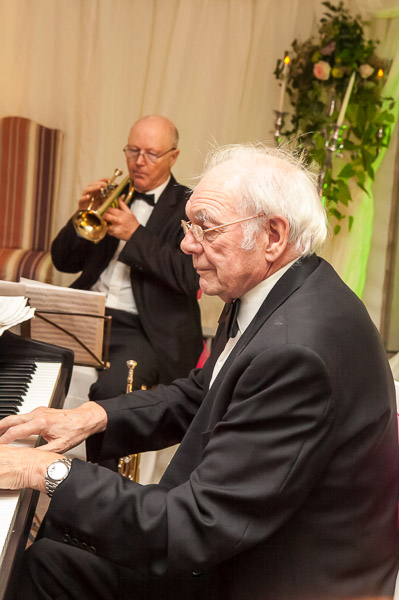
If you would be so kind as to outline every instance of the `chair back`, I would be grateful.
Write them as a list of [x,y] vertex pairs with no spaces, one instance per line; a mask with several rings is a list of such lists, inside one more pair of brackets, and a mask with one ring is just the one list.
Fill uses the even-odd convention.
[[0,203],[2,219],[2,226],[0,230],[0,248],[15,248],[42,251],[49,250],[52,233],[52,223],[59,186],[59,180],[63,134],[60,130],[48,128],[29,119],[16,116],[10,116],[0,119]]

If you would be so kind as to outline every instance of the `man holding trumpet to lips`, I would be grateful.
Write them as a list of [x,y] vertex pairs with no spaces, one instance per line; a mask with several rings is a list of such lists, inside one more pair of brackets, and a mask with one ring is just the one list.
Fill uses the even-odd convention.
[[[170,170],[178,158],[178,132],[174,124],[166,117],[151,115],[139,119],[131,128],[127,143],[124,149],[130,181],[119,200],[119,206],[109,208],[103,216],[108,224],[106,236],[97,244],[79,237],[70,220],[53,241],[51,252],[55,267],[62,272],[81,273],[71,287],[104,292],[106,296],[106,314],[113,316],[109,352],[110,368],[99,372],[98,380],[91,387],[89,397],[94,400],[113,397],[125,391],[126,371],[126,360],[135,359],[138,364],[135,371],[134,389],[149,388],[159,383],[167,384],[178,377],[185,376],[196,364],[202,349],[202,338],[199,307],[197,301],[198,279],[190,260],[180,249],[182,234],[179,221],[185,217],[185,205],[189,192],[188,188],[177,183]],[[87,209],[92,199],[107,183],[108,179],[104,178],[87,185],[79,201],[79,209]],[[91,207],[96,210],[101,201]]]

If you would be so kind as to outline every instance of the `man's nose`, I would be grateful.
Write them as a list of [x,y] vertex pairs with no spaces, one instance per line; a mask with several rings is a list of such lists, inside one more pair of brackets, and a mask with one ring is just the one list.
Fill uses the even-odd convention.
[[137,157],[136,162],[136,164],[140,164],[141,165],[145,163],[145,161],[144,152],[142,151],[141,150]]
[[203,253],[203,248],[202,244],[195,239],[193,233],[190,231],[188,231],[181,242],[180,246],[183,253],[190,255]]

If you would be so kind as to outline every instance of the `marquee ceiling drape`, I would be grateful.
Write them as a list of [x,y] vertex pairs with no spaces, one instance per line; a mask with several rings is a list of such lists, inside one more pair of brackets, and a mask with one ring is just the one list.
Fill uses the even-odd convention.
[[[0,115],[21,115],[65,132],[60,195],[53,232],[60,228],[75,209],[78,196],[85,183],[102,176],[111,176],[115,167],[125,168],[122,149],[132,122],[142,115],[152,113],[165,114],[177,124],[181,137],[181,154],[173,172],[181,182],[190,184],[199,172],[209,145],[258,140],[273,143],[274,118],[273,110],[278,104],[279,88],[273,74],[277,59],[282,57],[295,38],[306,40],[315,30],[324,9],[321,0],[149,0],[0,0],[2,31],[0,38]],[[394,59],[389,89],[398,97],[397,74],[399,3],[392,0],[353,0],[347,4],[354,11],[371,18],[371,32],[381,39],[380,54]],[[372,262],[384,260],[385,248],[375,242],[375,232],[386,225],[392,186],[394,151],[390,150],[382,160],[376,183],[373,187],[374,203],[374,230],[368,225]],[[354,257],[358,254],[358,244],[343,237],[334,241],[326,251],[339,272],[349,279]],[[381,303],[380,276],[369,268],[363,296],[377,322]],[[357,221],[360,227],[364,218],[360,215]],[[360,198],[359,216],[364,207]]]

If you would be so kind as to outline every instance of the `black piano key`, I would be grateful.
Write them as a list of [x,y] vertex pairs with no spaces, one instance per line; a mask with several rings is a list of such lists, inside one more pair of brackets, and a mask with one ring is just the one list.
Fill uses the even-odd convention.
[[21,385],[14,383],[15,384],[9,383],[2,385],[0,382],[0,395],[3,395],[10,392],[21,393],[22,393],[26,394],[29,389],[29,386]]
[[13,384],[24,383],[28,384],[32,380],[32,376],[28,375],[29,376],[25,376],[17,377],[10,375],[6,376],[3,376],[5,377],[0,376],[0,385],[9,383]]
[[10,392],[18,392],[25,393],[29,390],[29,386],[25,384],[6,384],[0,386],[0,396]]
[[17,404],[20,405],[23,403],[24,399],[20,396],[8,396],[8,398],[0,398],[0,407],[4,406],[4,405],[9,403],[17,405]]
[[22,377],[28,377],[32,378],[34,374],[34,372],[29,370],[20,370],[22,371],[8,369],[4,369],[2,370],[0,366],[0,376],[3,377],[13,377],[17,378]]
[[23,376],[31,377],[34,375],[35,371],[28,369],[15,370],[7,368],[1,368],[0,366],[0,373],[1,375],[17,377],[25,377]]
[[19,360],[11,361],[6,361],[2,360],[1,362],[0,360],[0,367],[16,369],[15,370],[27,369],[36,370],[37,366],[35,362],[29,361],[31,362],[17,361]]
[[15,414],[17,414],[19,411],[18,407],[9,407],[7,408],[3,408],[5,409],[0,408],[0,415]]
[[[36,358],[24,358],[23,354],[22,353],[19,357],[17,353],[15,356],[11,357],[6,357],[0,358],[0,364],[4,364],[31,365],[36,363]],[[24,348],[21,348],[22,352],[24,351]]]
[[23,365],[1,364],[0,362],[0,369],[2,372],[23,373],[28,373],[32,374],[35,373],[37,369],[36,365]]
[[35,373],[37,369],[29,368],[15,368],[11,365],[1,365],[0,363],[0,372],[5,372],[12,373],[17,375],[24,374],[31,374],[31,375]]

